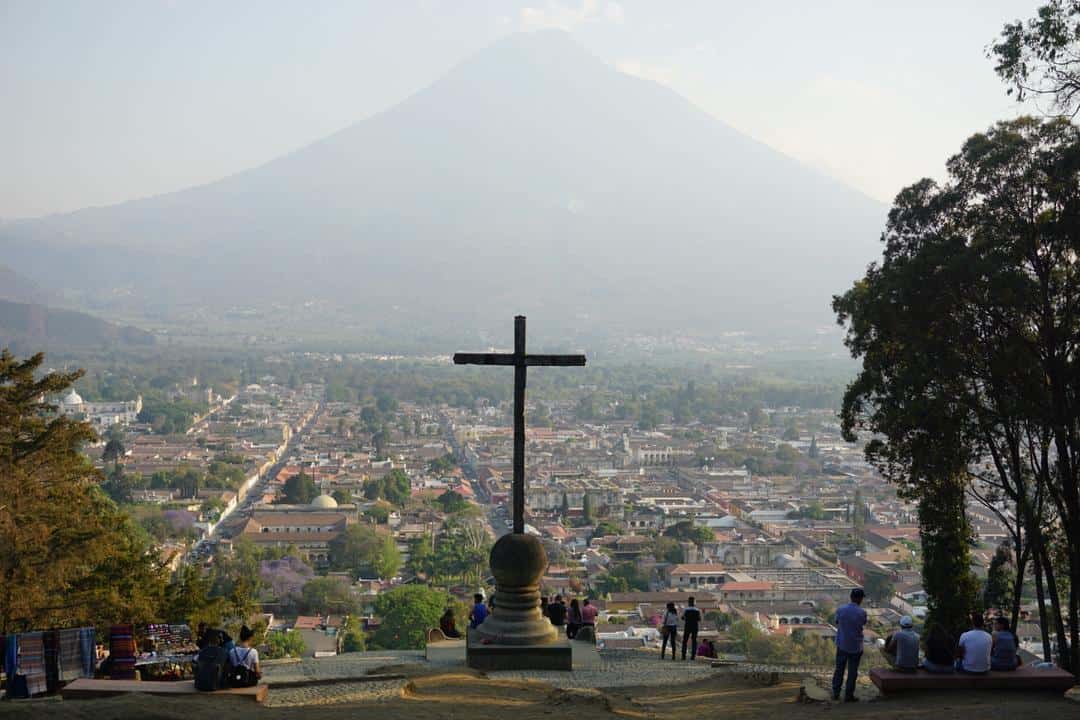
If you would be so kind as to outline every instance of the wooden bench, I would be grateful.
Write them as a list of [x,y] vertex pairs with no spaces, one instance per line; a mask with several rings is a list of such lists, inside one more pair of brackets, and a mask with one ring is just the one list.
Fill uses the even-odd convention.
[[921,669],[914,673],[902,672],[886,668],[874,668],[870,670],[870,678],[883,694],[917,690],[982,689],[1000,689],[1034,691],[1051,691],[1063,693],[1071,688],[1077,682],[1073,675],[1058,668],[1041,669],[1030,666],[1023,666],[1012,672],[990,672],[979,675],[955,672],[950,674],[929,673]]
[[232,695],[250,698],[260,703],[266,699],[269,685],[262,683],[256,686],[245,688],[229,688],[211,692],[204,692],[196,689],[192,681],[157,681],[115,680],[80,678],[69,683],[61,689],[61,694],[64,699],[84,699],[106,697],[131,693],[142,693],[156,695]]

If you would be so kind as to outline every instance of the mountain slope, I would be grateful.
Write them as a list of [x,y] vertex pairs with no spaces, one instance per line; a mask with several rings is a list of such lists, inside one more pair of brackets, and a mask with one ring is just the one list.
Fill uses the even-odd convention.
[[55,301],[51,294],[32,281],[4,265],[0,264],[0,300],[5,300],[13,302],[46,304]]
[[0,300],[0,347],[10,348],[17,353],[29,353],[45,350],[93,348],[154,344],[156,338],[152,334],[140,329],[128,326],[119,326],[83,313],[46,307],[41,305]]
[[46,267],[69,288],[94,290],[122,285],[170,302],[195,295],[217,301],[264,303],[317,296],[337,299],[376,319],[393,311],[412,322],[503,325],[513,312],[526,312],[563,328],[593,325],[629,331],[676,328],[720,331],[766,327],[788,329],[827,324],[829,296],[848,287],[873,257],[885,210],[875,202],[740,134],[659,85],[614,71],[557,31],[512,36],[468,59],[437,82],[402,103],[307,148],[210,185],[129,203],[0,227],[0,247],[8,261],[25,272]]

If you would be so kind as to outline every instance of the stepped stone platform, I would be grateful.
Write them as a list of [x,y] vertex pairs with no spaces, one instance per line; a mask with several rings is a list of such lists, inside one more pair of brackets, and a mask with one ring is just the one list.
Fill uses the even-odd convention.
[[483,644],[470,640],[466,653],[467,666],[473,669],[485,671],[514,670],[548,670],[569,671],[573,669],[573,653],[569,640],[563,640],[541,645],[511,645]]
[[869,673],[870,679],[884,695],[916,690],[991,689],[1058,692],[1063,694],[1077,683],[1072,674],[1057,668],[1042,669],[1031,666],[1023,666],[1012,672],[990,672],[980,675],[962,673],[934,674],[920,670],[912,674],[884,668],[872,668]]

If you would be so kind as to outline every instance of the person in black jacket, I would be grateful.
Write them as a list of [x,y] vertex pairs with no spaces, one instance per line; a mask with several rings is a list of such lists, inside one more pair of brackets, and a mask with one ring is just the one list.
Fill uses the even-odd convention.
[[682,617],[684,625],[683,634],[681,659],[686,661],[688,641],[689,643],[691,661],[695,660],[697,647],[699,627],[700,621],[702,616],[700,611],[695,605],[695,598],[691,595],[687,601],[687,606],[683,611]]
[[566,621],[567,609],[564,603],[561,595],[556,595],[553,601],[548,606],[547,615],[553,626],[560,628],[564,626]]

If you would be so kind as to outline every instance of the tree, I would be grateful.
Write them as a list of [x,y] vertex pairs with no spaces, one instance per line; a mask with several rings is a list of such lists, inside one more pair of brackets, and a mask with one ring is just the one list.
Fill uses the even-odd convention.
[[603,521],[596,525],[590,537],[590,540],[594,539],[598,537],[602,537],[621,534],[621,529],[613,523],[608,521]]
[[[1017,566],[1012,609],[1017,615],[1025,562],[1033,562],[1039,605],[1048,598],[1051,619],[1059,634],[1060,665],[1080,668],[1080,437],[1080,399],[1074,391],[1080,371],[1080,313],[1076,312],[1080,273],[1076,259],[1080,246],[1080,129],[1063,120],[1043,121],[1019,117],[970,138],[948,164],[949,182],[921,181],[899,193],[886,228],[884,261],[833,303],[842,322],[850,324],[846,344],[864,365],[845,397],[842,417],[846,438],[855,440],[858,428],[877,435],[867,446],[867,456],[911,498],[918,501],[923,534],[924,570],[935,576],[936,589],[954,597],[936,599],[953,607],[959,583],[968,610],[979,604],[963,563],[971,533],[965,517],[965,492],[998,514],[1011,536]],[[1065,562],[1055,567],[1045,536],[1056,527],[1062,533]]]
[[470,503],[458,492],[451,490],[447,490],[437,498],[438,503],[442,506],[444,512],[451,513],[460,512],[470,507]]
[[1012,559],[1008,545],[1003,544],[998,547],[988,569],[987,577],[983,591],[983,607],[987,609],[1001,609],[1007,607],[1011,599],[1013,578]]
[[345,505],[352,504],[353,500],[351,492],[349,490],[342,488],[338,488],[333,491],[332,496],[335,501],[340,505]]
[[106,462],[116,462],[125,455],[126,451],[122,440],[114,438],[110,438],[106,443],[102,455],[102,460]]
[[394,468],[383,478],[384,484],[382,495],[387,501],[402,508],[411,496],[411,484],[409,478],[404,471],[399,468]]
[[350,616],[346,620],[342,630],[342,646],[343,652],[362,652],[366,650],[366,636],[361,622],[359,618],[355,616]]
[[1033,19],[1005,24],[999,41],[991,46],[989,55],[996,62],[995,71],[1008,87],[1007,92],[1021,102],[1031,96],[1048,99],[1052,110],[1065,116],[1074,117],[1080,109],[1080,3],[1075,0],[1052,0],[1038,9]]
[[450,599],[446,593],[423,585],[403,585],[377,596],[374,605],[375,612],[381,621],[373,639],[374,644],[387,649],[420,649],[425,646],[427,630],[436,627]]
[[285,504],[300,505],[308,505],[319,493],[318,489],[312,477],[305,473],[301,472],[292,476],[286,480],[283,490],[283,500]]
[[639,572],[635,563],[631,562],[616,563],[603,578],[599,581],[597,586],[600,591],[605,594],[616,592],[645,591],[649,590],[649,578]]
[[808,449],[808,457],[812,459],[816,459],[819,457],[820,453],[818,446],[816,442],[816,435],[812,435],[811,443]]
[[366,481],[363,487],[364,495],[368,500],[383,499],[399,507],[403,507],[411,496],[411,483],[407,474],[399,468],[394,468],[384,476]]
[[653,555],[657,562],[662,562],[672,564],[678,564],[685,561],[685,555],[682,547],[679,541],[673,538],[664,536],[658,536],[654,542],[653,549]]
[[394,577],[401,565],[401,556],[390,533],[380,531],[369,525],[357,524],[350,526],[330,543],[329,552],[331,566],[337,570],[347,570],[358,576],[372,572],[378,577],[388,579]]
[[276,659],[289,657],[300,658],[306,653],[308,649],[301,633],[295,629],[282,632],[271,632],[266,635],[267,659]]
[[563,492],[562,501],[560,509],[560,516],[565,520],[569,515],[570,509],[568,497],[567,493]]
[[583,495],[583,517],[586,524],[590,524],[594,522],[594,511],[592,497],[587,491]]
[[45,358],[42,353],[20,361],[7,350],[0,351],[0,633],[83,624],[107,624],[113,621],[144,622],[158,616],[166,578],[145,536],[98,487],[100,476],[79,450],[96,437],[89,425],[54,413],[55,407],[42,399],[63,393],[83,372],[37,374]]
[[428,469],[429,472],[436,475],[445,475],[453,471],[457,464],[453,454],[448,453],[429,462]]
[[865,578],[864,589],[868,598],[875,603],[884,604],[892,597],[895,591],[895,586],[890,576],[883,572],[868,572]]
[[357,612],[359,604],[357,600],[353,595],[347,581],[339,577],[315,577],[305,584],[301,592],[301,605],[300,610],[305,613],[316,614],[352,614]]
[[785,441],[798,441],[800,436],[799,430],[795,424],[791,421],[785,428],[782,438]]

